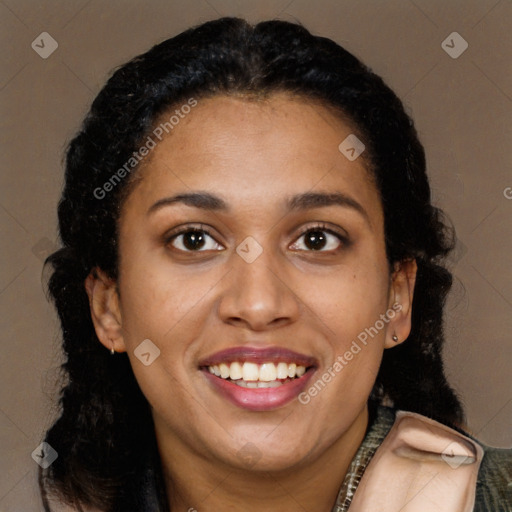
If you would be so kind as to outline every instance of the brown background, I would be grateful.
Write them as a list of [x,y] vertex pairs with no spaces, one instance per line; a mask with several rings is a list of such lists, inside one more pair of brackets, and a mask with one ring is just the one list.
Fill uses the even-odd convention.
[[[413,116],[427,152],[435,202],[445,209],[457,228],[461,244],[452,261],[456,282],[447,311],[448,317],[446,359],[448,375],[465,402],[470,431],[486,443],[504,447],[511,447],[512,396],[510,383],[512,352],[511,220],[512,184],[510,140],[512,122],[511,39],[512,4],[510,0],[345,0],[241,1],[231,0],[121,1],[79,0],[0,0],[1,73],[0,80],[1,177],[0,200],[1,259],[0,274],[1,343],[0,376],[0,512],[41,510],[35,487],[35,464],[30,455],[40,441],[54,414],[52,403],[59,360],[59,331],[56,316],[41,288],[42,259],[56,247],[56,206],[62,183],[62,153],[111,69],[160,41],[194,25],[222,15],[239,15],[253,21],[277,17],[301,22],[314,33],[333,38],[381,74],[402,99]],[[453,31],[459,32],[470,46],[458,59],[452,59],[440,45]],[[48,59],[42,59],[30,45],[43,32],[48,32],[58,43],[58,48]]]

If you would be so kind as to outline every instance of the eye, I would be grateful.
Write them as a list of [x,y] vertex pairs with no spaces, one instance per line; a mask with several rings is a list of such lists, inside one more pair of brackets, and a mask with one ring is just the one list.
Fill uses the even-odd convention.
[[212,250],[222,250],[224,247],[220,244],[205,230],[196,228],[189,228],[169,237],[167,242],[174,248],[181,251],[190,252],[200,252]]
[[319,226],[317,227],[311,228],[304,232],[291,246],[291,250],[325,252],[330,251],[334,251],[340,248],[346,242],[346,238],[339,234],[335,233],[332,231]]

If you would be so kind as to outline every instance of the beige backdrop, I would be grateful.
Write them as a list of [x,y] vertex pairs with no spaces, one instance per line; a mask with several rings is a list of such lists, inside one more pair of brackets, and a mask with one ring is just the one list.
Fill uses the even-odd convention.
[[42,260],[56,245],[56,206],[62,183],[62,152],[112,68],[188,27],[222,15],[239,15],[253,21],[271,18],[298,20],[315,33],[336,39],[383,76],[405,102],[414,119],[427,152],[435,200],[447,212],[458,230],[460,246],[452,261],[457,283],[448,308],[446,361],[448,375],[464,400],[471,432],[484,441],[497,446],[512,446],[511,339],[512,324],[511,247],[512,182],[510,141],[512,124],[511,41],[512,3],[508,0],[265,0],[145,0],[105,1],[97,0],[0,0],[1,72],[0,80],[1,158],[0,226],[2,239],[0,282],[1,333],[0,388],[0,512],[42,511],[34,482],[36,464],[30,457],[53,418],[52,401],[60,356],[58,323],[52,306],[47,303],[41,287]]

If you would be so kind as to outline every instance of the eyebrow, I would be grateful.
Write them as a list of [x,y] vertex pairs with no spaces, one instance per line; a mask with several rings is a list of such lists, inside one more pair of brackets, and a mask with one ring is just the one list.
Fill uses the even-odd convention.
[[369,224],[371,224],[369,215],[368,214],[361,204],[351,197],[342,193],[317,193],[309,192],[294,196],[288,200],[288,206],[290,210],[302,210],[332,206],[339,206],[351,208],[361,214]]
[[177,203],[181,203],[193,207],[201,209],[217,211],[222,210],[228,210],[228,205],[220,198],[207,192],[198,192],[194,193],[179,194],[169,197],[163,198],[154,203],[147,211],[148,215],[166,206],[172,205]]
[[[304,210],[323,207],[336,206],[348,207],[356,211],[362,215],[369,224],[371,224],[370,219],[368,214],[361,204],[351,197],[342,193],[318,193],[309,192],[293,196],[286,201],[287,206],[289,210]],[[219,197],[206,192],[195,192],[193,193],[185,193],[163,198],[154,203],[147,211],[148,215],[164,207],[179,203],[200,209],[215,211],[228,211],[229,207],[225,201]]]

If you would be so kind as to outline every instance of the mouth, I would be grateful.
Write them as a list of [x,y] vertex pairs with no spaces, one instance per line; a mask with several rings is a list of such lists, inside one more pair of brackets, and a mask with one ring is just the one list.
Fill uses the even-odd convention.
[[199,368],[217,393],[239,407],[254,411],[265,411],[284,406],[295,398],[305,387],[316,367],[316,361],[310,357],[283,349],[260,349],[243,347],[220,352],[201,362]]
[[277,363],[271,362],[266,362],[262,364],[258,364],[250,362],[235,361],[230,363],[221,363],[218,365],[211,365],[207,367],[209,373],[245,388],[257,389],[278,387],[303,376],[307,370],[306,366],[295,363],[287,363],[283,361]]

